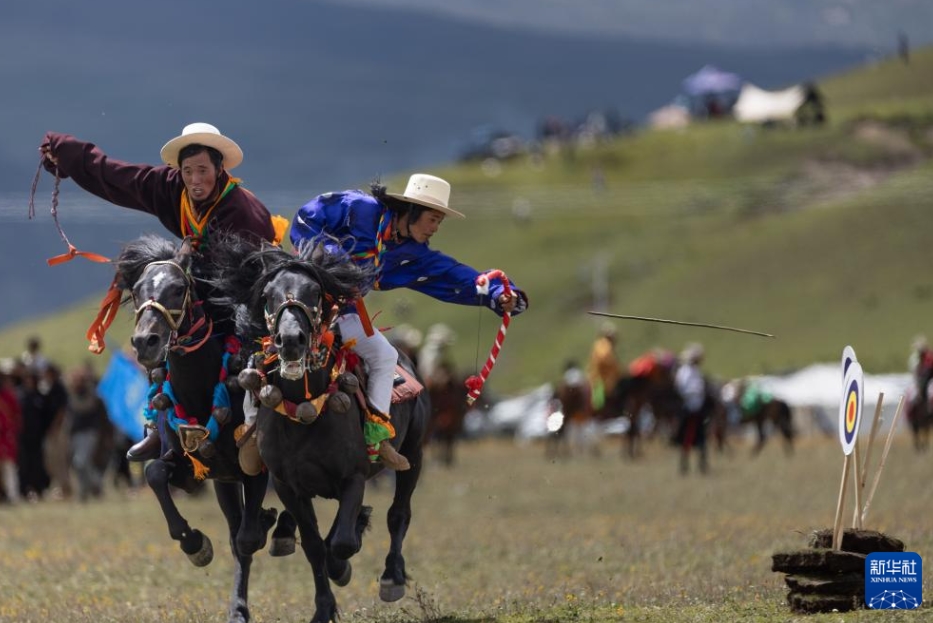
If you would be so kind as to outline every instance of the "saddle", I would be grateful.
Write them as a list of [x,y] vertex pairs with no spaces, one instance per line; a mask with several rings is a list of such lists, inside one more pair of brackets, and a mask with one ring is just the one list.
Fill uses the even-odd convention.
[[424,390],[424,386],[416,379],[407,372],[401,365],[397,365],[396,368],[391,402],[394,404],[402,403],[414,399]]

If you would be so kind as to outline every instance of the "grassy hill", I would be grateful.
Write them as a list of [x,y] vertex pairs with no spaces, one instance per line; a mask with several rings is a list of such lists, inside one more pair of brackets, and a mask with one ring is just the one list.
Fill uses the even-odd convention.
[[[819,129],[761,129],[720,121],[677,131],[644,131],[612,143],[519,158],[494,167],[451,165],[434,171],[452,181],[456,206],[470,218],[446,224],[435,240],[439,248],[478,268],[501,268],[530,295],[531,310],[515,319],[489,385],[506,394],[556,377],[567,358],[584,359],[601,320],[584,313],[594,307],[594,268],[606,268],[610,311],[746,327],[777,334],[773,340],[702,329],[619,321],[622,356],[628,360],[654,345],[679,350],[686,341],[702,341],[707,349],[707,370],[723,376],[786,370],[818,360],[837,360],[845,343],[853,345],[868,372],[903,371],[911,336],[932,330],[933,279],[927,269],[933,213],[933,48],[915,53],[909,65],[890,60],[821,82],[827,101],[830,123]],[[499,322],[489,311],[443,305],[413,292],[375,293],[368,305],[382,327],[406,322],[422,329],[441,319],[457,331],[456,358],[471,371],[482,366]],[[96,309],[93,301],[62,314],[16,325],[0,333],[3,354],[16,354],[30,332],[45,335],[49,354],[69,365],[84,357],[83,334]],[[113,328],[111,345],[120,345],[129,330],[129,312]],[[390,182],[404,185],[405,175]]]

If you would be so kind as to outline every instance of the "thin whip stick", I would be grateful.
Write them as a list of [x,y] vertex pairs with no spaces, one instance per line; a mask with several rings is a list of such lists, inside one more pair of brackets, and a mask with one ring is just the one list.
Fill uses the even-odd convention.
[[623,319],[636,320],[669,324],[709,328],[747,334],[771,338],[776,337],[772,334],[746,329],[705,323],[682,321],[649,317],[608,313],[609,312],[589,311],[587,312],[592,315]]

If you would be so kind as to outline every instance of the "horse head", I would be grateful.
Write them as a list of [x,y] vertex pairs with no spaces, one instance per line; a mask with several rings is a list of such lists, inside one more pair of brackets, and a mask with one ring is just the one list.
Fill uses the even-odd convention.
[[155,368],[164,361],[169,349],[176,345],[179,336],[191,331],[194,326],[203,324],[203,316],[195,318],[196,298],[191,268],[194,252],[188,240],[178,249],[170,241],[154,236],[145,236],[124,247],[116,261],[119,285],[130,291],[135,313],[135,325],[131,340],[139,363],[149,369]]
[[323,289],[313,273],[292,265],[274,273],[262,290],[263,312],[267,328],[278,355],[280,375],[287,380],[299,380],[311,366],[309,360],[314,342],[321,338],[325,300]]
[[327,331],[336,309],[358,296],[365,284],[372,282],[372,273],[353,262],[336,239],[325,237],[305,242],[293,253],[267,243],[258,248],[248,245],[235,236],[228,236],[212,247],[211,261],[214,265],[210,271],[215,276],[211,282],[215,294],[210,301],[213,305],[230,310],[239,307],[236,314],[239,334],[253,338],[267,338],[268,348],[275,351],[279,361],[279,371],[283,379],[294,381],[324,364],[315,356],[328,350],[319,348],[322,337]]

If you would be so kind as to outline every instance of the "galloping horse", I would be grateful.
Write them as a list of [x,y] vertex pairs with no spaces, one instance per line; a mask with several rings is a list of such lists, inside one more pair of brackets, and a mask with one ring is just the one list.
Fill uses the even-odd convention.
[[[337,620],[337,605],[328,578],[341,587],[350,581],[352,570],[349,558],[360,550],[371,509],[362,505],[365,482],[383,468],[370,462],[363,434],[365,413],[359,401],[361,380],[350,372],[355,356],[330,329],[336,308],[352,299],[370,276],[346,258],[323,252],[323,246],[303,245],[295,256],[273,246],[241,256],[233,239],[214,256],[225,257],[228,268],[216,287],[228,304],[246,303],[246,314],[239,314],[253,334],[265,336],[263,353],[259,354],[259,369],[244,370],[239,379],[245,387],[258,392],[257,441],[261,457],[271,473],[276,492],[297,523],[305,555],[312,567],[315,584],[315,611],[311,623]],[[411,470],[397,472],[394,499],[387,516],[391,542],[380,584],[380,598],[389,602],[403,597],[407,577],[401,547],[411,520],[411,500],[422,466],[422,443],[430,407],[427,395],[422,391],[415,399],[392,405],[391,422],[397,432],[394,441],[411,463]],[[322,539],[312,501],[315,496],[338,500],[338,510],[329,533]],[[399,364],[410,378],[417,377],[409,359],[400,353]]]
[[654,353],[646,353],[632,362],[626,375],[622,376],[614,388],[607,394],[605,407],[595,415],[600,418],[624,414],[630,419],[630,425],[626,433],[624,450],[631,459],[640,456],[643,433],[640,418],[641,411],[646,406],[651,409],[655,422],[653,430],[665,433],[673,433],[680,416],[681,406],[680,398],[674,386],[674,359]]
[[214,554],[210,539],[198,529],[192,529],[177,508],[170,493],[169,484],[189,492],[198,489],[205,474],[213,480],[216,497],[229,527],[229,540],[234,559],[234,590],[229,607],[228,621],[242,623],[249,621],[248,582],[253,554],[265,545],[267,532],[275,522],[276,511],[261,508],[269,475],[246,476],[239,467],[233,432],[237,424],[243,421],[243,393],[227,383],[224,387],[230,394],[229,407],[215,409],[220,378],[230,346],[212,334],[212,322],[199,301],[192,272],[197,256],[187,239],[178,250],[172,242],[155,236],[145,236],[125,246],[116,261],[116,287],[132,291],[130,299],[135,307],[135,328],[131,339],[139,363],[148,369],[156,384],[166,376],[160,367],[167,359],[168,377],[161,385],[161,393],[151,396],[151,405],[160,410],[159,421],[163,455],[147,464],[144,475],[157,498],[168,523],[170,534],[196,567],[210,564]]
[[914,447],[917,452],[924,451],[929,447],[930,430],[933,425],[933,406],[931,406],[930,385],[933,380],[933,367],[925,364],[918,367],[915,376],[916,380],[909,393],[907,405],[906,416],[912,432]]
[[756,385],[741,381],[732,381],[728,399],[724,398],[727,407],[738,408],[740,413],[738,425],[754,424],[757,434],[757,438],[752,450],[753,456],[757,456],[766,444],[771,428],[775,429],[783,436],[785,455],[793,455],[795,432],[793,426],[793,413],[787,402],[762,391]]

